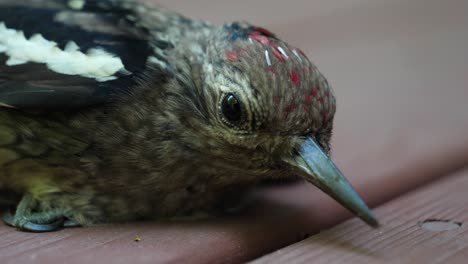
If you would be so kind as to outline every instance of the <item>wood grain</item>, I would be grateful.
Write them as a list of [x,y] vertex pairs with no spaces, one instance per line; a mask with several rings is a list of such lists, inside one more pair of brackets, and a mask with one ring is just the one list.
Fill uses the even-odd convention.
[[[381,262],[404,263],[468,263],[468,196],[466,191],[468,187],[468,169],[462,172],[400,197],[374,210],[381,221],[382,226],[374,230],[370,230],[360,222],[354,219],[291,246],[279,250],[269,255],[252,262],[256,264],[265,263],[377,263]],[[431,228],[427,220],[434,222],[443,230]]]

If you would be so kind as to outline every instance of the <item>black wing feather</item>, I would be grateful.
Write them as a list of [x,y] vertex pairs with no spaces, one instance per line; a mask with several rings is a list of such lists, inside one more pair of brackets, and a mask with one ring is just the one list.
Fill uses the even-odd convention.
[[[39,33],[48,40],[57,42],[59,47],[63,49],[69,41],[75,41],[83,52],[92,48],[100,48],[119,57],[130,74],[117,75],[118,79],[101,82],[91,78],[62,74],[49,70],[45,64],[35,63],[29,63],[12,66],[6,65],[7,55],[0,53],[0,105],[7,105],[19,108],[36,108],[47,109],[69,107],[83,107],[107,102],[113,97],[109,96],[123,89],[130,89],[145,69],[147,59],[151,51],[145,32],[135,29],[118,13],[105,13],[89,11],[75,11],[66,9],[57,4],[51,4],[45,8],[32,6],[14,5],[3,1],[0,5],[0,22],[4,22],[8,28],[22,30],[27,38]],[[89,18],[83,21],[82,17]]]
[[109,102],[112,98],[112,94],[116,93],[123,89],[131,87],[133,83],[132,78],[127,76],[120,80],[112,81],[103,83],[99,83],[92,79],[76,76],[58,74],[49,70],[41,64],[31,63],[10,67],[5,64],[6,60],[6,56],[0,55],[0,106],[8,106],[25,109],[46,109],[69,108],[76,108]]

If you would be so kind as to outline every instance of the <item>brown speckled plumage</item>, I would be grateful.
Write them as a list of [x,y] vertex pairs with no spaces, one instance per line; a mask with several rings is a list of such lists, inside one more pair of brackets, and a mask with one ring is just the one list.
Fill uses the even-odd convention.
[[[148,60],[147,67],[131,88],[108,95],[113,98],[108,103],[67,110],[0,108],[0,183],[2,188],[30,194],[37,203],[34,209],[40,213],[58,209],[65,216],[84,225],[102,222],[189,215],[200,211],[211,212],[222,206],[227,195],[230,200],[234,192],[239,198],[244,191],[265,179],[296,177],[280,160],[286,155],[292,156],[307,137],[314,138],[328,154],[336,103],[333,93],[324,77],[300,50],[284,42],[266,30],[243,23],[233,23],[220,27],[196,20],[189,20],[173,12],[128,1],[103,1],[102,10],[125,10],[125,22],[131,21],[133,33],[139,36],[143,32],[152,46],[153,53]],[[242,102],[243,122],[233,125],[222,115],[221,104],[227,94],[233,94]]]

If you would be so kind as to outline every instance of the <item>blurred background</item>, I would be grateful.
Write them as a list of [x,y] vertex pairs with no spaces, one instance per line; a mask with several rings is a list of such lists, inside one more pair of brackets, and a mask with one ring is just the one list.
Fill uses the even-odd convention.
[[381,150],[397,155],[415,151],[422,154],[434,151],[444,152],[468,140],[468,1],[462,0],[302,0],[290,0],[286,1],[268,0],[236,1],[230,0],[152,0],[188,16],[208,20],[221,25],[224,21],[243,20],[268,28],[294,45],[302,48],[310,58],[328,78],[337,95],[338,107],[336,118],[333,156],[338,163],[349,162],[357,157]]

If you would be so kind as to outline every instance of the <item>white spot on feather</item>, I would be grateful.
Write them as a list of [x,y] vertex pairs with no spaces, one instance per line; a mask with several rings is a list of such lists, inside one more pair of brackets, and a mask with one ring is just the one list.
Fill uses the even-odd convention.
[[289,57],[285,50],[281,47],[276,48],[278,49],[283,56],[287,59],[289,59]]
[[7,66],[14,66],[23,64],[27,63],[27,61],[18,59],[11,58],[7,60],[6,63]]
[[80,48],[79,47],[74,41],[69,41],[66,45],[64,51],[67,52],[75,52],[79,51]]
[[168,65],[164,62],[153,56],[149,56],[147,60],[147,63],[153,64],[157,65],[162,68],[166,68],[167,66]]
[[0,107],[13,108],[17,108],[13,106],[8,104],[2,103],[0,101]]
[[82,52],[77,44],[72,41],[68,42],[63,51],[58,47],[56,42],[47,40],[40,34],[35,34],[28,39],[24,36],[23,32],[13,29],[7,28],[3,22],[0,22],[0,53],[5,53],[9,58],[6,64],[12,66],[30,62],[46,64],[49,69],[55,72],[68,75],[77,75],[88,78],[93,78],[98,81],[102,82],[116,79],[115,73],[130,74],[125,68],[120,58],[99,48],[93,48],[88,50],[86,54]]
[[269,54],[269,51],[267,50],[265,50],[265,54],[267,65],[270,66],[272,65],[271,62]]
[[299,60],[300,61],[302,62],[302,58],[301,57],[298,53],[296,49],[292,50],[293,53]]
[[77,10],[81,10],[85,6],[86,2],[85,0],[69,0],[68,2],[68,6],[72,9]]

